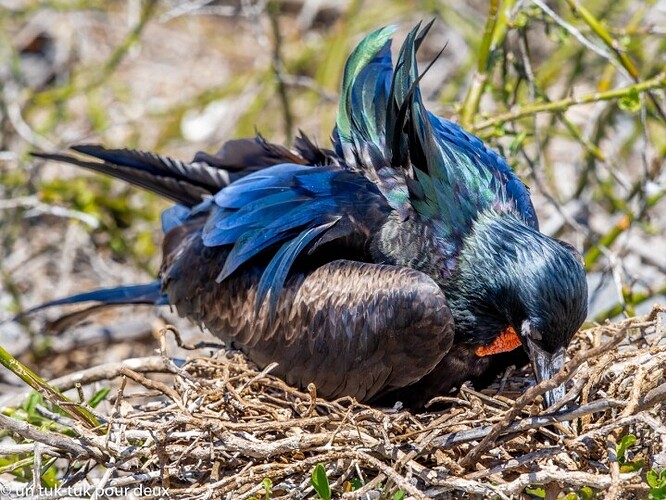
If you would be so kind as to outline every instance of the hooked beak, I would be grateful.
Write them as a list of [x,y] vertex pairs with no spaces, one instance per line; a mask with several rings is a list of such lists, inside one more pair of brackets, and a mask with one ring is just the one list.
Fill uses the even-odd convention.
[[[528,354],[532,364],[537,382],[538,383],[551,378],[560,371],[564,364],[565,358],[565,347],[558,348],[554,353],[550,353],[542,349],[528,335],[526,338],[526,343]],[[549,407],[564,397],[565,393],[565,386],[563,384],[555,388],[544,393],[545,408]]]

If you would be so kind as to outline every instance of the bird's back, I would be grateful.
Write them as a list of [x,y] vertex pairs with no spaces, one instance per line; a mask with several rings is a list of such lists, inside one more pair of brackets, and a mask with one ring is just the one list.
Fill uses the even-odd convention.
[[230,346],[240,350],[261,367],[277,361],[274,373],[293,385],[303,387],[314,382],[320,395],[330,398],[349,396],[362,400],[371,400],[398,388],[411,385],[436,366],[449,349],[453,338],[453,322],[444,297],[436,283],[422,273],[403,267],[370,264],[341,258],[346,250],[339,245],[322,249],[310,259],[297,265],[284,284],[273,308],[267,302],[256,312],[257,292],[266,264],[260,260],[218,284],[216,280],[228,256],[229,248],[209,247],[203,244],[202,233],[206,217],[202,216],[173,229],[165,237],[163,266],[161,272],[163,289],[179,313],[206,327]]

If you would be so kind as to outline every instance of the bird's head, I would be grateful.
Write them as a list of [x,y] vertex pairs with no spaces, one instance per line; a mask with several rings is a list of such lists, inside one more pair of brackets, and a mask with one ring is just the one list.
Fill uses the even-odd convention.
[[[465,238],[454,277],[446,288],[456,323],[456,336],[473,347],[477,356],[482,357],[508,351],[521,346],[529,356],[538,381],[549,379],[563,367],[565,350],[574,334],[584,321],[587,313],[587,285],[584,268],[579,253],[568,244],[549,237],[528,226],[517,216],[488,211],[481,214],[474,224],[472,232]],[[548,407],[563,396],[565,387],[561,386],[545,394],[545,402]]]

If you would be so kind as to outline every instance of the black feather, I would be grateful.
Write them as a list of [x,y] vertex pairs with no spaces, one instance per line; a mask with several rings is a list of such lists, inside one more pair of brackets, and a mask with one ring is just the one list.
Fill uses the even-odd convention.
[[163,156],[139,151],[106,149],[95,145],[82,145],[71,148],[76,151],[103,160],[103,162],[85,160],[65,154],[33,152],[34,157],[65,162],[109,175],[121,179],[189,207],[199,203],[204,196],[213,194],[229,183],[229,178],[226,172],[201,163],[186,163]]

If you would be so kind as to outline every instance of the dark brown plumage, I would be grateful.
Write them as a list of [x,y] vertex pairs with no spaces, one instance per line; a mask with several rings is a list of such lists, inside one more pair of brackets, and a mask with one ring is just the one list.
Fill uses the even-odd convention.
[[275,361],[280,362],[273,372],[295,386],[304,387],[313,382],[321,396],[332,398],[350,396],[362,400],[370,400],[398,388],[413,384],[434,368],[451,347],[454,334],[453,321],[441,289],[429,276],[409,268],[336,259],[316,268],[296,270],[287,281],[278,300],[274,318],[270,320],[268,303],[263,305],[257,317],[254,313],[257,286],[263,269],[257,266],[218,284],[215,280],[229,252],[204,246],[201,237],[202,219],[176,228],[166,235],[164,247],[164,264],[161,271],[163,289],[180,314],[202,324],[229,345],[240,350],[261,367]]

